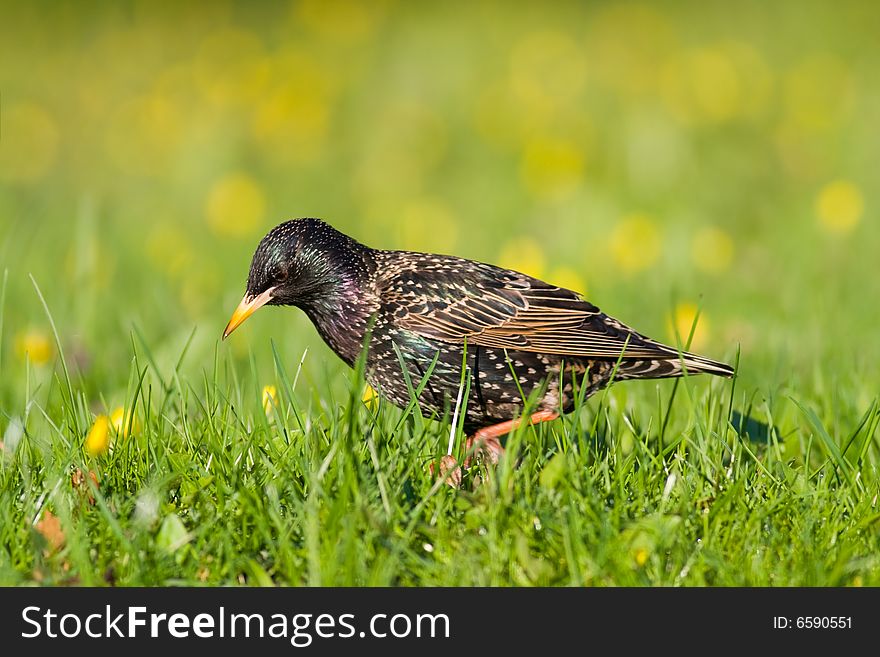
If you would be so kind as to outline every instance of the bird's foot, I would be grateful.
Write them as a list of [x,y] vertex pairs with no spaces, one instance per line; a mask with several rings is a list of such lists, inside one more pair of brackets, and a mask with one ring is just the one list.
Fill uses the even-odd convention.
[[[553,411],[540,411],[525,418],[520,418],[481,428],[472,436],[467,438],[465,446],[466,456],[462,465],[451,455],[446,455],[441,459],[439,467],[439,477],[444,478],[447,485],[456,488],[461,487],[463,473],[461,468],[468,469],[478,460],[483,466],[496,466],[505,450],[500,441],[500,437],[514,430],[524,421],[533,424],[552,420],[558,417],[558,413]],[[478,486],[483,480],[484,476],[476,475],[473,480]],[[428,466],[433,477],[435,471],[434,462]]]
[[496,465],[505,451],[498,436],[488,435],[481,435],[482,429],[473,436],[466,440],[465,447],[467,456],[464,461],[464,468],[470,468],[474,460],[478,459],[484,464]]
[[[451,487],[460,489],[462,480],[462,470],[456,459],[451,455],[446,455],[441,458],[439,465],[439,478],[445,479],[445,483]],[[434,462],[429,465],[430,472],[433,477],[435,471]]]

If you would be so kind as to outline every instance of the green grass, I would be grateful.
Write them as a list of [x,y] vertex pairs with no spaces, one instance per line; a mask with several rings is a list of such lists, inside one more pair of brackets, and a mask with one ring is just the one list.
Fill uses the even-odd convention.
[[[110,454],[89,458],[81,446],[92,419],[81,383],[60,365],[29,397],[21,410],[25,432],[13,453],[4,453],[0,473],[0,583],[163,585],[171,584],[330,585],[815,585],[880,584],[877,496],[877,403],[830,434],[818,400],[778,398],[749,407],[733,382],[696,376],[679,382],[628,382],[596,396],[560,421],[519,430],[509,439],[507,456],[481,485],[472,469],[460,491],[432,479],[426,466],[446,450],[449,421],[425,421],[414,408],[408,414],[382,403],[372,410],[361,401],[363,384],[357,373],[332,369],[332,381],[305,379],[305,366],[288,368],[276,350],[273,370],[260,372],[254,357],[242,368],[220,344],[199,378],[179,375],[190,339],[181,348],[174,368],[162,369],[134,334],[125,406],[136,408],[136,424],[130,437],[116,437]],[[54,551],[33,525],[48,509],[59,518],[66,543]],[[277,402],[268,414],[262,405],[261,384],[277,385]],[[99,485],[70,483],[76,469],[96,472]],[[751,441],[737,431],[745,423],[731,408],[751,412]]]
[[[880,299],[877,154],[880,150],[877,2],[744,3],[734,17],[724,4],[681,2],[499,3],[258,3],[232,0],[206,3],[5,3],[0,29],[0,279],[0,584],[223,584],[880,585],[880,414],[876,299]],[[667,322],[674,310],[701,308],[694,351],[739,365],[736,382],[703,376],[680,381],[620,383],[560,420],[512,435],[508,457],[487,484],[455,491],[428,476],[428,463],[446,452],[452,413],[436,420],[381,404],[376,413],[361,403],[363,384],[323,345],[302,312],[263,309],[223,344],[218,337],[243,291],[250,254],[271,226],[295,216],[318,216],[370,246],[444,252],[507,266],[577,289],[604,311],[650,336],[673,344]],[[95,419],[123,406],[136,409],[130,437],[115,437],[110,453],[93,459],[83,447]],[[65,545],[54,551],[35,526],[57,516]],[[261,396],[266,385],[278,388],[278,407],[267,418]]]

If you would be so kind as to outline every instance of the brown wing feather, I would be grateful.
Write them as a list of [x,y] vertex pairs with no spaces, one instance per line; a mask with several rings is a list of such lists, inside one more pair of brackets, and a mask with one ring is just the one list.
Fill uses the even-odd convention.
[[[618,358],[625,347],[627,357],[650,358],[677,356],[677,351],[641,335],[605,314],[574,291],[555,286],[514,271],[451,257],[396,252],[397,267],[385,281],[381,295],[397,326],[437,340],[506,349],[589,358]],[[414,288],[409,279],[416,271],[420,285]],[[401,260],[400,255],[410,256]]]

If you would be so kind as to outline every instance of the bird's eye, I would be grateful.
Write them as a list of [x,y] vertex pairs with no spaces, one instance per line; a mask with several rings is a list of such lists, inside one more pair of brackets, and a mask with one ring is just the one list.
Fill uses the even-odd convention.
[[277,285],[286,281],[288,277],[288,269],[279,265],[275,265],[268,268],[267,275],[270,282]]

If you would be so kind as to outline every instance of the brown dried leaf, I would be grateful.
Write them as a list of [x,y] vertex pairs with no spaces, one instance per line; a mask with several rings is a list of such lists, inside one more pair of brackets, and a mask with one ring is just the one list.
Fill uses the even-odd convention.
[[57,551],[63,547],[66,539],[59,520],[51,511],[47,510],[42,515],[41,519],[36,523],[35,528],[45,539],[53,549]]

